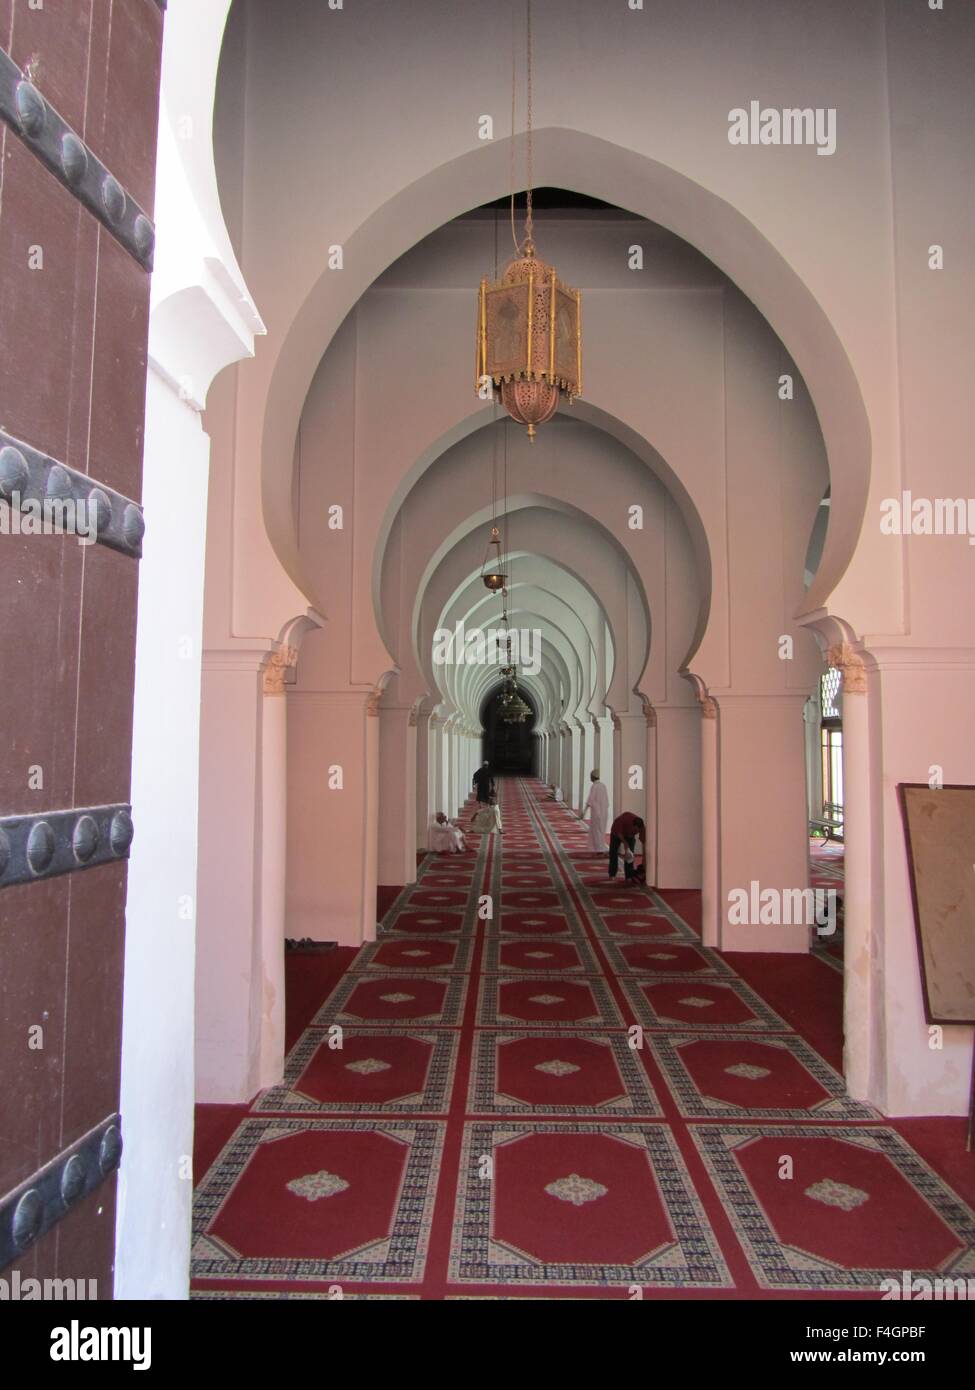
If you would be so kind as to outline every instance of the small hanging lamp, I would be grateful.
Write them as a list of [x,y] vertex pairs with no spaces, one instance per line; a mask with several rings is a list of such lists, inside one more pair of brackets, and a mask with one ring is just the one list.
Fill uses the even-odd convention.
[[[482,581],[488,590],[494,592],[499,592],[504,589],[507,581],[507,576],[503,569],[501,550],[501,540],[500,531],[497,525],[493,525],[482,565]],[[493,546],[494,552],[490,554]]]

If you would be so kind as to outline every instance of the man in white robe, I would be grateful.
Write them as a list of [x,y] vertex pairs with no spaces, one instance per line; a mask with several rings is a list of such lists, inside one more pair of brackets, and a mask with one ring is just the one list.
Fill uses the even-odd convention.
[[428,846],[430,851],[434,853],[445,853],[450,851],[451,847],[450,829],[444,812],[438,812],[430,824],[428,835]]
[[609,804],[608,789],[599,779],[599,770],[594,768],[590,774],[591,782],[590,792],[583,811],[583,819],[590,812],[589,829],[590,851],[595,854],[607,854],[606,831],[609,815]]
[[472,829],[477,832],[485,834],[503,833],[500,808],[497,803],[496,798],[492,798],[491,802],[486,805],[480,805],[472,818]]
[[459,822],[456,818],[448,820],[444,816],[444,821],[450,836],[452,852],[461,853],[466,851],[466,840],[461,826]]
[[429,850],[435,853],[460,853],[466,849],[466,844],[462,830],[456,820],[450,822],[444,812],[438,812],[430,825],[428,838]]

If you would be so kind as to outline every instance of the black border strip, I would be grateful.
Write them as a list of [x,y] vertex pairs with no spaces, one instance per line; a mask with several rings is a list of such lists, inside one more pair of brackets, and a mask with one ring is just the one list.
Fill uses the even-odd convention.
[[4,1268],[16,1260],[84,1198],[97,1188],[119,1165],[122,1151],[121,1116],[115,1113],[100,1123],[0,1200],[0,1268]]
[[[24,442],[0,430],[0,500],[10,512],[3,529],[12,529],[12,516],[15,510],[27,512],[26,502],[41,506],[42,517],[46,513],[52,529],[61,533],[65,527],[54,525],[56,519],[74,513],[78,503],[86,503],[86,530],[94,515],[96,541],[133,558],[141,558],[145,521],[142,507],[122,494],[46,455]],[[72,504],[69,513],[63,504]],[[16,494],[18,508],[12,504]]]
[[0,818],[0,889],[19,884],[28,883],[128,858],[133,834],[131,807],[128,803],[84,808],[77,808]]
[[152,271],[155,230],[150,218],[28,79],[6,51],[0,49],[0,116],[54,175],[106,228],[145,270]]

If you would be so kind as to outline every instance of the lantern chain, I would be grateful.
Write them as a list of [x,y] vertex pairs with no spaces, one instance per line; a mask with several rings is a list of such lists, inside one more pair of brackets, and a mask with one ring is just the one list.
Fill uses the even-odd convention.
[[527,136],[527,190],[526,213],[526,240],[530,247],[533,240],[533,62],[532,39],[532,15],[531,0],[526,0],[526,114]]

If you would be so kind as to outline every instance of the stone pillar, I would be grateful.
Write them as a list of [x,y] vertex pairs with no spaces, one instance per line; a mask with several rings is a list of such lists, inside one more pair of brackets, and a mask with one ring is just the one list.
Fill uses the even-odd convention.
[[455,723],[451,730],[452,736],[452,762],[451,805],[448,813],[450,817],[456,816],[462,803],[461,788],[463,782],[466,763],[466,756],[465,739],[462,725]]
[[416,717],[411,707],[381,705],[379,710],[380,732],[380,761],[382,798],[379,810],[380,821],[378,874],[380,884],[400,887],[415,880],[416,810]]
[[[612,741],[612,756],[608,759],[601,754],[601,768],[609,763],[609,777],[604,777],[611,789],[611,814],[614,818],[626,809],[644,818],[647,828],[648,883],[656,881],[650,878],[650,865],[654,858],[653,849],[655,830],[651,806],[652,769],[648,755],[652,748],[647,736],[651,731],[643,711],[634,714],[622,713],[609,722]],[[631,772],[634,780],[639,780],[639,787],[630,788]]]
[[591,717],[581,725],[580,754],[579,764],[576,774],[576,783],[573,796],[573,803],[576,810],[581,811],[588,796],[589,773],[598,763],[598,725],[595,716]]
[[[615,746],[616,730],[615,717],[610,713],[596,719],[594,731],[594,743],[592,767],[599,767],[601,779],[607,787],[610,807],[613,807],[616,796],[616,769]],[[592,769],[587,767],[583,790],[583,805],[588,794],[589,771]]]
[[260,1089],[277,1084],[283,1078],[285,1047],[285,978],[284,955],[287,866],[287,710],[285,675],[296,664],[297,652],[286,646],[272,654],[263,674],[262,729],[261,864],[260,892],[261,914],[261,995],[260,1044],[258,1071]]
[[262,894],[262,788],[265,771],[263,749],[265,729],[262,667],[268,655],[267,648],[204,651],[202,675],[199,829],[200,841],[197,894],[196,1009],[196,1081],[198,1101],[231,1103],[250,1100],[261,1087],[263,997],[261,973],[255,966],[264,956],[261,922]]
[[407,881],[413,883],[416,879],[416,852],[426,850],[430,822],[433,814],[430,808],[430,763],[431,759],[430,712],[422,712],[414,716],[416,720],[415,777],[415,826],[413,866],[412,875]]
[[428,721],[428,750],[429,754],[428,775],[429,795],[427,826],[432,817],[441,810],[446,809],[443,791],[443,726],[441,716],[431,712]]
[[571,773],[570,786],[567,798],[572,808],[578,812],[581,808],[580,794],[582,786],[585,756],[585,727],[576,720],[570,727]]
[[[799,914],[796,895],[809,887],[808,823],[806,814],[803,706],[806,697],[800,692],[777,694],[721,695],[718,740],[720,819],[721,950],[807,953],[815,925]],[[779,922],[757,920],[755,908],[763,891],[776,890]],[[744,912],[728,896],[733,893],[744,893],[748,905]],[[799,923],[785,923],[785,915],[800,915]],[[742,914],[749,919],[744,924],[734,919]]]
[[883,1033],[882,991],[879,978],[882,967],[881,937],[874,930],[871,884],[873,859],[871,802],[873,793],[882,794],[871,774],[871,724],[875,725],[879,742],[880,729],[873,718],[863,658],[848,644],[839,644],[829,649],[828,663],[841,669],[843,680],[844,904],[844,1074],[848,1090],[853,1098],[880,1103],[883,1089],[881,1055],[884,1044]]
[[356,946],[375,937],[378,870],[379,730],[379,692],[321,690],[300,685],[288,693],[288,853],[287,918],[289,935]]
[[460,726],[457,732],[457,747],[456,770],[453,804],[450,816],[456,816],[460,810],[466,797],[466,788],[469,775],[469,767],[470,749],[468,732],[465,726]]
[[811,696],[805,703],[803,709],[806,774],[807,814],[810,819],[817,818],[822,815],[823,795],[821,747],[821,706],[818,698]]
[[722,931],[724,918],[721,879],[721,848],[720,844],[721,822],[718,791],[719,783],[719,740],[718,707],[715,700],[706,694],[699,697],[701,712],[701,817],[702,852],[701,874],[702,878],[702,942],[707,947],[720,947],[722,943]]
[[380,754],[380,730],[379,711],[380,693],[369,694],[366,703],[365,736],[365,789],[364,844],[361,910],[361,941],[375,941],[377,934],[377,915],[379,844]]
[[[704,784],[702,768],[702,740],[717,735],[714,720],[702,731],[701,706],[661,704],[655,707],[656,727],[649,730],[654,753],[655,821],[658,859],[656,884],[669,888],[700,888],[702,884],[702,788]],[[716,797],[716,766],[709,775],[712,797]],[[715,816],[717,803],[713,800],[710,815]],[[716,834],[716,822],[712,818],[711,832]]]
[[567,723],[560,728],[560,774],[557,780],[557,785],[561,787],[563,798],[567,804],[571,804],[573,773],[572,733]]

